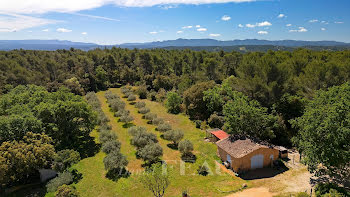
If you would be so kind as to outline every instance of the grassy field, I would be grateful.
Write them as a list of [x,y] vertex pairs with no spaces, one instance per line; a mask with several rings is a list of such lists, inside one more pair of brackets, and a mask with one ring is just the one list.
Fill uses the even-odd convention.
[[[186,116],[181,114],[177,115],[168,114],[164,106],[160,103],[144,100],[152,112],[163,118],[175,128],[183,130],[185,134],[185,139],[191,140],[194,145],[194,154],[198,157],[195,163],[188,163],[184,164],[181,160],[179,151],[171,149],[166,145],[172,143],[160,138],[160,132],[156,131],[154,125],[147,124],[146,120],[142,119],[142,115],[138,113],[136,108],[123,99],[127,103],[126,107],[134,118],[133,124],[147,128],[149,132],[155,133],[158,137],[159,142],[163,149],[164,154],[162,159],[166,161],[170,169],[171,184],[166,191],[166,196],[180,196],[183,190],[187,190],[191,196],[224,196],[229,193],[221,193],[218,189],[222,191],[231,191],[240,188],[243,183],[251,184],[251,183],[230,175],[221,171],[219,166],[214,162],[219,158],[215,155],[217,150],[215,145],[204,141],[204,132],[196,128],[194,124]],[[111,120],[109,124],[112,126],[112,130],[117,133],[119,139],[122,144],[121,152],[129,159],[128,170],[133,174],[127,178],[122,178],[115,182],[105,178],[105,172],[103,163],[104,153],[101,152],[93,157],[84,159],[73,167],[83,174],[83,179],[75,185],[81,196],[153,196],[150,192],[144,188],[138,180],[138,175],[143,169],[141,166],[144,162],[135,156],[136,150],[130,143],[130,137],[126,128],[123,128],[123,123],[119,122],[110,111],[104,96],[104,92],[99,92],[97,95],[102,105],[102,110]],[[199,166],[207,164],[213,173],[212,175],[204,176],[200,176],[196,173]],[[122,96],[120,89],[110,89],[115,93]],[[92,135],[97,136],[96,131]]]

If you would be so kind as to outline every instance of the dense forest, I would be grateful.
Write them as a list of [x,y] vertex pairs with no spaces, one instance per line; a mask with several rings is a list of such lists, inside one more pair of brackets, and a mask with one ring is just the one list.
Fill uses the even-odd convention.
[[[338,126],[330,124],[333,118],[348,122],[348,113],[339,115],[339,111],[349,108],[350,78],[350,51],[341,51],[335,52],[300,49],[291,52],[285,51],[252,52],[246,53],[219,51],[215,52],[184,50],[170,50],[158,49],[148,50],[112,48],[87,51],[76,50],[38,51],[17,50],[0,53],[0,89],[2,95],[0,101],[0,151],[5,154],[0,155],[0,161],[11,160],[6,152],[19,152],[24,156],[32,153],[23,152],[23,147],[35,144],[43,159],[25,169],[16,177],[10,176],[21,168],[20,164],[10,167],[5,165],[0,167],[7,170],[0,172],[0,182],[3,186],[20,184],[33,172],[33,168],[48,166],[50,161],[58,163],[66,170],[75,160],[63,165],[60,161],[69,155],[76,155],[77,160],[95,153],[98,148],[89,134],[95,126],[101,123],[101,114],[97,100],[91,93],[87,95],[88,103],[82,96],[88,93],[125,85],[138,86],[136,92],[141,99],[148,99],[164,103],[171,114],[185,112],[196,124],[198,128],[222,128],[231,134],[241,134],[288,147],[297,146],[299,150],[310,155],[332,155],[332,150],[340,150],[339,156],[330,156],[330,163],[324,163],[323,159],[316,156],[308,163],[311,168],[315,168],[315,164],[323,163],[330,169],[335,166],[335,171],[347,168],[346,164],[349,160],[349,149],[347,141],[349,137],[348,125],[342,125],[338,138],[333,133],[326,138],[311,133],[320,125],[330,126],[327,131]],[[321,139],[326,139],[331,148],[326,150],[321,148],[308,153],[312,147],[306,141],[310,140],[316,143]],[[123,158],[117,150],[113,157]],[[326,108],[339,103],[340,108]],[[114,144],[114,148],[119,149],[120,144]],[[88,105],[92,103],[94,110]],[[121,166],[127,165],[126,160]],[[110,106],[113,99],[109,99]],[[324,120],[328,115],[330,119]]]
[[147,50],[113,48],[111,49],[97,49],[86,52],[81,50],[35,51],[18,50],[6,52],[0,52],[0,89],[4,94],[14,86],[22,84],[34,84],[46,87],[49,92],[56,91],[62,86],[69,88],[75,94],[84,95],[88,92],[97,91],[128,84],[141,86],[144,91],[145,96],[161,102],[165,100],[167,91],[173,91],[183,98],[182,110],[188,114],[192,120],[204,121],[213,127],[223,127],[224,111],[230,111],[229,106],[224,107],[225,103],[233,97],[230,92],[237,91],[242,93],[243,100],[250,99],[248,105],[257,106],[264,114],[268,115],[267,119],[275,119],[275,121],[268,121],[264,127],[274,130],[273,134],[264,137],[264,139],[272,139],[274,143],[285,145],[291,145],[291,138],[296,133],[288,121],[302,115],[307,101],[315,96],[315,91],[342,84],[350,80],[350,51],[344,51],[334,52],[299,49],[292,52],[283,51],[253,52],[244,54],[237,52],[215,52],[183,50],[165,50],[161,49]]

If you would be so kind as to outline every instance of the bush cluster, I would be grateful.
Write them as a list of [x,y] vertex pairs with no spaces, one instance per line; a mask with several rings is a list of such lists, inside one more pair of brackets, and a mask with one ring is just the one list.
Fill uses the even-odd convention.
[[[109,91],[107,91],[105,95],[105,96],[107,99],[107,103],[108,103],[110,107],[112,112],[114,112],[114,116],[116,117],[120,117],[118,120],[127,124],[134,120],[135,119],[131,116],[129,111],[125,109],[125,102],[123,102],[119,96]],[[128,101],[136,100],[136,97],[133,95],[129,95],[128,97]],[[132,91],[131,90],[123,88],[122,87],[122,92],[128,91]]]
[[95,93],[93,92],[88,92],[85,97],[88,103],[97,114],[98,118],[98,120],[97,124],[101,125],[102,124],[106,123],[110,121],[106,115],[104,113],[101,108],[101,104],[98,99]]
[[147,132],[146,128],[134,126],[134,127],[129,128],[128,133],[133,137],[131,141],[132,145],[134,145],[137,149],[137,155],[145,161],[151,164],[159,160],[159,157],[163,155],[163,151],[161,146],[158,143],[157,137],[154,133]]

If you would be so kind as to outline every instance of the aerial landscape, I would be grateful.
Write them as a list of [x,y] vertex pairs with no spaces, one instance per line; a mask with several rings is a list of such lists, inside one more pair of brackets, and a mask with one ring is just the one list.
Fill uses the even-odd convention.
[[0,197],[208,197],[350,197],[350,24],[349,1],[344,0],[98,0],[0,0]]

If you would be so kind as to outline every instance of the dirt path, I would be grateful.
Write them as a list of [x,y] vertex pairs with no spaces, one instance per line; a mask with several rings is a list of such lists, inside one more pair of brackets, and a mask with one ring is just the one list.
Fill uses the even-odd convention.
[[225,197],[272,197],[274,194],[270,192],[268,188],[262,187],[258,187],[260,188],[253,188],[244,190],[240,192],[235,193],[227,196]]

